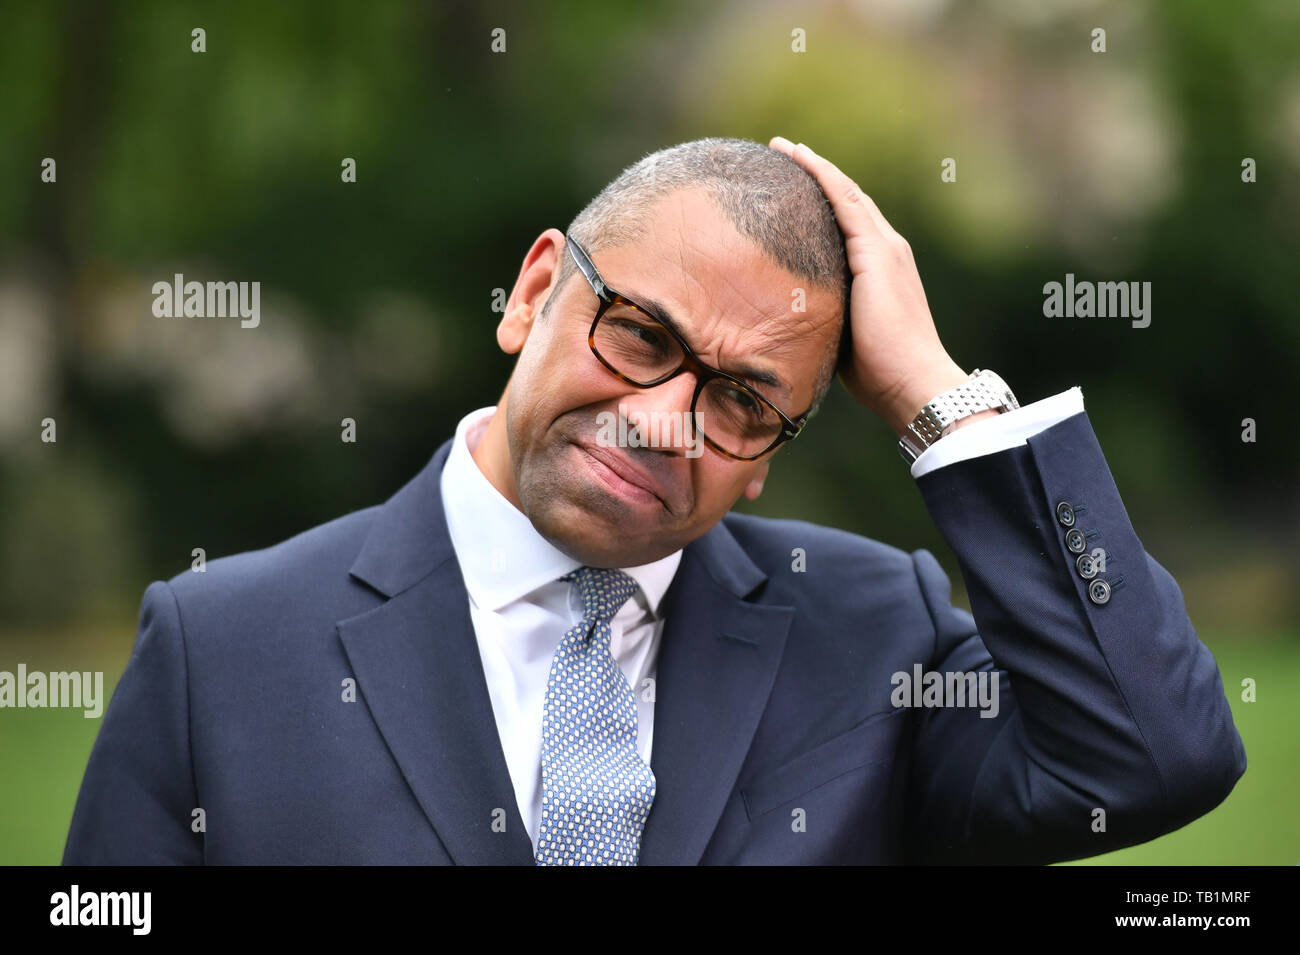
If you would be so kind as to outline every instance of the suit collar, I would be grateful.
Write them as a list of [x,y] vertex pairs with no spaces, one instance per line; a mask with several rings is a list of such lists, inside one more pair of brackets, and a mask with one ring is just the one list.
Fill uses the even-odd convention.
[[439,477],[452,445],[449,439],[435,453],[427,465],[380,508],[359,553],[350,569],[350,574],[388,597],[393,597],[409,588],[454,555],[442,506]]

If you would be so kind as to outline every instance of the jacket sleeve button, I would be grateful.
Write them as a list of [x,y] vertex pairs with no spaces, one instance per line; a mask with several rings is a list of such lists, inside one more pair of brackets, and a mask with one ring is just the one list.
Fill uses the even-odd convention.
[[1104,605],[1109,601],[1111,594],[1111,589],[1109,584],[1105,580],[1097,579],[1091,582],[1088,589],[1088,594],[1091,601],[1096,605]]

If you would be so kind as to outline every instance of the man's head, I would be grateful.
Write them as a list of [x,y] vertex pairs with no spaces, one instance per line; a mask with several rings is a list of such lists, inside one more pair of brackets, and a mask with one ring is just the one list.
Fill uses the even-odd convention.
[[[767,382],[746,381],[790,418],[819,406],[848,347],[847,316],[849,277],[843,240],[829,203],[814,178],[787,156],[760,144],[736,139],[706,139],[679,145],[647,156],[621,173],[575,218],[568,231],[582,245],[607,284],[635,301],[660,305],[704,364],[735,374],[741,366],[762,373]],[[613,375],[588,347],[588,334],[600,300],[574,264],[562,233],[550,228],[536,240],[525,259],[498,330],[500,347],[519,356],[496,415],[474,456],[491,481],[558,549],[591,566],[634,566],[660,559],[710,530],[742,494],[757,498],[774,451],[748,462],[705,451],[689,457],[686,446],[603,448],[596,435],[611,417],[645,420],[689,411],[697,379],[686,371],[652,388],[638,388]]]

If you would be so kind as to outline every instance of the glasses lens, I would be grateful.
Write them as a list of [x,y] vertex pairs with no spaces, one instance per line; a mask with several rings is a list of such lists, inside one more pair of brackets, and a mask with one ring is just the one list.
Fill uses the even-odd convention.
[[751,390],[721,378],[714,378],[707,383],[700,394],[696,407],[695,426],[716,444],[735,455],[746,457],[759,454],[767,449],[782,431],[782,422],[772,407]]
[[605,311],[596,327],[594,341],[597,353],[623,375],[639,384],[650,383],[676,370],[682,362],[683,353],[677,342],[662,324],[638,308],[621,303],[615,303]]

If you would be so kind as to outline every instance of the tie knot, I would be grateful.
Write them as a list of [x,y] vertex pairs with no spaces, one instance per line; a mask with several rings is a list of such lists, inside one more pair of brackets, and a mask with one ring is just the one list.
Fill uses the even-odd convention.
[[564,576],[560,580],[576,582],[583,602],[585,620],[597,619],[608,623],[635,592],[639,584],[630,576],[619,569],[606,569],[584,566]]

